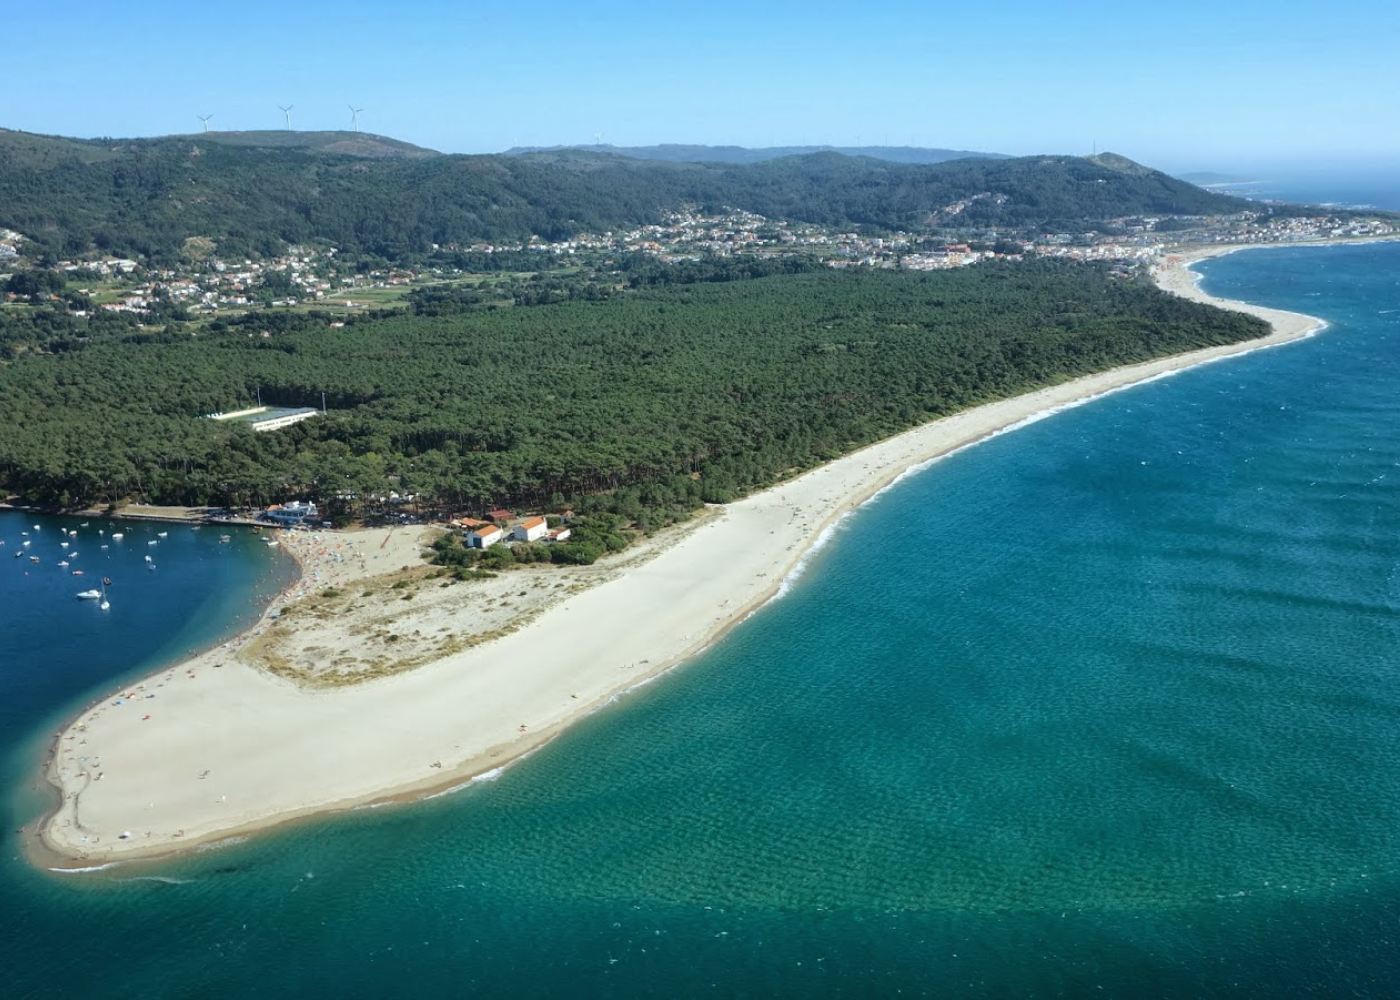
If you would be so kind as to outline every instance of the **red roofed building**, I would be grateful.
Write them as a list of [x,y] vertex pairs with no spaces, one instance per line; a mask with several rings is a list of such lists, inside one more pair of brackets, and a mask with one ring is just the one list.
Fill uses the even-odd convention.
[[545,536],[548,532],[548,526],[544,517],[532,516],[525,519],[515,526],[512,532],[512,538],[520,541],[533,542]]
[[469,547],[481,549],[485,549],[501,541],[505,536],[503,531],[498,525],[486,525],[470,532],[467,537]]

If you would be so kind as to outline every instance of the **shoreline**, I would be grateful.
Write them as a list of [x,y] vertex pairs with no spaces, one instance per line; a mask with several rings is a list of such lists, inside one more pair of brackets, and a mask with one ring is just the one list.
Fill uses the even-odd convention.
[[[229,643],[148,676],[164,686],[183,673],[189,682],[161,695],[158,725],[143,725],[132,713],[104,712],[106,697],[75,718],[57,739],[47,776],[59,791],[59,806],[40,821],[40,852],[44,866],[70,872],[121,861],[164,857],[316,815],[451,793],[530,753],[581,718],[687,661],[790,587],[846,516],[899,481],[950,455],[1088,401],[1196,366],[1306,338],[1327,325],[1314,317],[1210,297],[1200,290],[1190,263],[1246,247],[1193,248],[1167,257],[1153,277],[1168,292],[1264,318],[1274,330],[1262,338],[1124,366],[966,410],[898,434],[732,504],[669,547],[612,579],[566,599],[515,633],[400,674],[332,691],[306,689],[228,659],[258,631],[256,626]],[[81,763],[97,755],[102,769],[95,780]],[[315,569],[300,562],[301,580],[309,580]]]

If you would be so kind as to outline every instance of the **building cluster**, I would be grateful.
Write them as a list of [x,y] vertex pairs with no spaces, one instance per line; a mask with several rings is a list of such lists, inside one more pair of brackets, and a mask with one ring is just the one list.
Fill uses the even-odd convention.
[[286,527],[293,527],[317,523],[320,515],[316,504],[312,502],[290,501],[285,503],[272,505],[260,512],[257,519]]
[[[1097,232],[1028,233],[959,226],[970,207],[982,201],[1004,201],[1006,196],[985,191],[934,210],[926,220],[949,235],[941,239],[929,233],[839,231],[816,225],[772,219],[747,211],[671,213],[660,223],[551,241],[535,238],[518,242],[433,245],[434,250],[486,253],[537,253],[543,258],[577,258],[580,265],[607,273],[621,254],[646,254],[663,263],[740,256],[809,256],[836,268],[863,267],[925,271],[958,268],[989,260],[1039,256],[1130,265],[1151,261],[1169,247],[1208,243],[1281,243],[1325,239],[1400,236],[1400,227],[1391,219],[1340,214],[1282,217],[1261,210],[1211,217],[1136,217],[1113,220]],[[85,290],[100,308],[148,315],[158,306],[182,306],[197,313],[312,304],[354,311],[385,299],[372,290],[392,290],[463,276],[457,268],[382,268],[362,273],[333,247],[303,245],[270,260],[204,258],[179,267],[146,270],[133,260],[122,258],[62,261],[58,268],[94,278],[98,287]],[[0,229],[0,262],[17,255],[22,234]]]
[[499,509],[488,512],[485,520],[468,517],[455,518],[451,524],[463,533],[464,542],[470,547],[484,550],[502,542],[565,542],[571,537],[571,529],[562,524],[551,529],[545,516],[535,514],[517,515],[507,510]]
[[20,253],[20,245],[23,240],[22,234],[0,227],[0,261],[11,260],[18,258]]

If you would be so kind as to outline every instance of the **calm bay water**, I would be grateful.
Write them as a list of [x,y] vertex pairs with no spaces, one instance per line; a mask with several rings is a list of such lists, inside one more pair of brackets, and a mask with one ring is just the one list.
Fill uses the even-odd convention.
[[[1400,245],[1255,251],[1205,265],[1212,291],[1323,315],[1334,328],[1310,341],[1183,373],[1058,415],[954,457],[902,483],[849,519],[792,590],[700,659],[602,712],[494,780],[406,809],[361,811],[171,863],[84,876],[38,874],[20,860],[15,836],[0,871],[0,947],[9,993],[171,996],[464,994],[581,995],[1080,995],[1393,992],[1400,971],[1400,386]],[[230,546],[174,528],[153,575],[124,564],[108,619],[71,600],[72,581],[25,571],[0,550],[0,703],[14,826],[30,817],[33,755],[57,720],[119,674],[209,640],[252,609],[246,585],[274,586],[278,567],[252,538]],[[0,533],[10,547],[32,519],[3,516]]]

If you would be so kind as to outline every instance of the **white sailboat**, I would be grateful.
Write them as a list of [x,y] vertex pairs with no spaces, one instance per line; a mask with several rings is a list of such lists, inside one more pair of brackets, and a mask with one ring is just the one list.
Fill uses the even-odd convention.
[[103,596],[101,591],[97,589],[90,589],[79,593],[75,596],[81,600],[100,600]]

